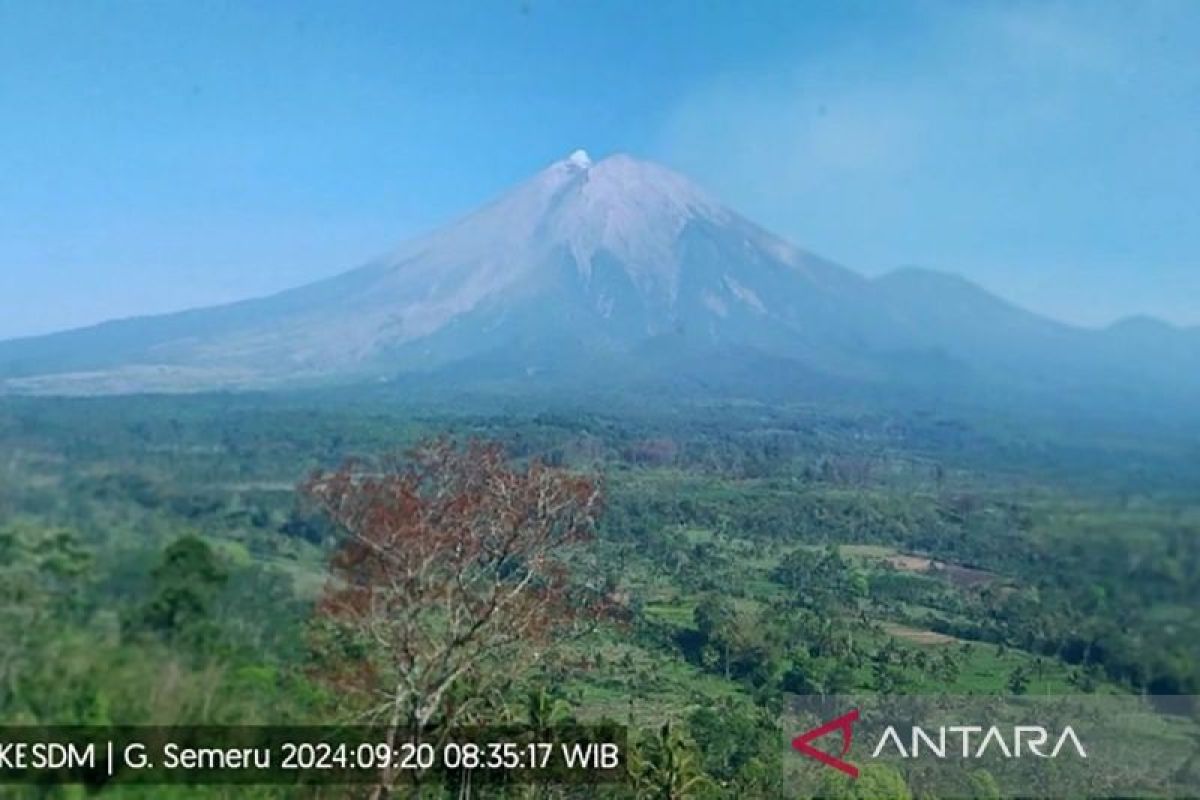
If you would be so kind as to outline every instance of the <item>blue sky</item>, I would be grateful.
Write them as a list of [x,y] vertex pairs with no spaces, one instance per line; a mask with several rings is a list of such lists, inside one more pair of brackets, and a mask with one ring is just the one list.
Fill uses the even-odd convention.
[[745,214],[793,241],[868,274],[916,264],[957,272],[1008,298],[1058,318],[1095,326],[1140,311],[1185,324],[1200,324],[1200,4],[1194,2],[956,3],[548,0],[453,2],[73,2],[0,0],[0,337],[37,333],[118,317],[220,302],[281,289],[351,268],[411,235],[462,213],[578,146],[598,156],[621,150],[680,169]]

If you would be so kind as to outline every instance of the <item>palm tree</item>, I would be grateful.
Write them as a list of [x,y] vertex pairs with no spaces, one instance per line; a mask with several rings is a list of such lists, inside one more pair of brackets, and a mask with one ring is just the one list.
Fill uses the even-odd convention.
[[698,765],[694,751],[684,736],[668,722],[660,728],[659,733],[634,749],[631,761],[631,772],[635,781],[637,797],[646,800],[686,800],[697,797],[702,789],[712,785],[711,779],[706,776]]
[[544,688],[540,686],[528,693],[526,711],[530,728],[539,734],[544,733],[554,726],[568,721],[571,711],[569,704],[561,699],[552,697]]

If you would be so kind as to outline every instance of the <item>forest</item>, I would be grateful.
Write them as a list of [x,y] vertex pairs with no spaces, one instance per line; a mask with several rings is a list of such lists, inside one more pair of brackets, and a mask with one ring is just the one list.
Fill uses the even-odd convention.
[[[790,696],[850,694],[1200,694],[1200,441],[1079,421],[1073,426],[936,413],[733,404],[601,413],[581,403],[415,405],[389,398],[299,394],[0,400],[0,725],[306,725],[346,721],[383,710],[406,725],[614,723],[629,730],[629,776],[623,783],[587,788],[537,784],[477,790],[480,797],[768,798],[796,796],[787,711]],[[351,789],[264,787],[126,788],[98,792],[113,797],[342,797]],[[907,798],[922,794],[902,773],[879,770],[850,785],[830,779],[819,797]],[[85,797],[84,787],[0,787],[0,797]],[[970,775],[963,796],[998,797],[988,776]],[[422,797],[465,797],[453,782],[421,788]]]

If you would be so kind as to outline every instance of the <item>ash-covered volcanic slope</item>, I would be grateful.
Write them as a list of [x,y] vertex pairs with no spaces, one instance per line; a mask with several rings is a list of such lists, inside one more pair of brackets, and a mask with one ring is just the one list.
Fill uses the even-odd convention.
[[117,321],[55,335],[0,343],[0,388],[9,392],[95,393],[277,387],[379,379],[508,380],[531,385],[556,381],[683,381],[745,394],[792,377],[806,384],[907,385],[1063,383],[1079,387],[1141,380],[1170,382],[1180,369],[1199,364],[1195,332],[1155,329],[1155,340],[1169,356],[1160,363],[1152,352],[1130,364],[1131,343],[1122,327],[1093,332],[1063,325],[1014,307],[953,276],[911,270],[872,280],[794,247],[730,210],[680,175],[658,165],[618,154],[595,163],[578,150],[474,213],[340,276],[261,299],[174,314]]
[[629,355],[658,341],[687,347],[732,346],[759,348],[832,366],[853,349],[860,324],[871,317],[869,283],[858,275],[796,249],[722,206],[679,174],[620,154],[594,164],[579,150],[478,211],[351,272],[266,298],[175,314],[117,321],[56,335],[0,343],[0,372],[10,388],[181,389],[308,382],[329,378],[387,377],[415,370],[426,371],[461,361],[492,362],[527,373],[577,366],[577,358]]

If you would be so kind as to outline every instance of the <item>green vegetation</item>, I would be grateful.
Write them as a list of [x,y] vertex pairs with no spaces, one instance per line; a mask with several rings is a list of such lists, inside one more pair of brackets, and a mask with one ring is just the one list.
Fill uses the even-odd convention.
[[[774,797],[785,795],[791,759],[781,724],[788,694],[867,692],[1200,694],[1200,503],[1188,443],[1107,441],[1099,448],[920,417],[888,419],[747,406],[617,419],[583,412],[486,416],[408,409],[322,398],[215,397],[3,401],[0,405],[0,721],[18,724],[320,723],[344,715],[343,699],[320,676],[314,605],[324,586],[339,531],[295,488],[316,469],[332,469],[348,456],[380,457],[433,433],[498,440],[518,465],[534,460],[598,477],[607,501],[595,539],[572,555],[577,580],[620,600],[622,617],[570,641],[535,667],[489,685],[497,718],[627,722],[635,748],[632,792],[645,797]],[[829,783],[828,797],[908,797],[903,776],[882,770],[851,786]],[[240,796],[291,796],[266,787]],[[980,776],[980,797],[995,789]]]

